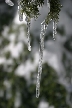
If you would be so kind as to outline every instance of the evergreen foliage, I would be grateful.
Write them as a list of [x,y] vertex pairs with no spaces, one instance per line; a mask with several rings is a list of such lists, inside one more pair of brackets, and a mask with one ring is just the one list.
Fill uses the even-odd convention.
[[[38,18],[38,15],[40,15],[38,7],[45,5],[44,4],[44,0],[21,0],[20,3],[22,7],[22,12],[26,14],[29,18],[34,18],[32,17],[37,18]],[[46,21],[47,25],[50,21],[50,19],[54,20],[53,19],[57,21],[58,21],[59,17],[59,13],[61,10],[62,5],[60,4],[60,0],[49,0],[50,4],[50,11],[47,16]]]

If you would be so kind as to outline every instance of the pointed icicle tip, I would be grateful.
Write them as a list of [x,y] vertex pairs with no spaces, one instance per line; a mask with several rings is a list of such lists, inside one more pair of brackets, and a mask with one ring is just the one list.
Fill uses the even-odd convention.
[[54,41],[57,39],[53,38]]
[[40,89],[36,89],[36,98],[39,98],[40,93]]
[[28,50],[31,51],[31,46],[28,46]]

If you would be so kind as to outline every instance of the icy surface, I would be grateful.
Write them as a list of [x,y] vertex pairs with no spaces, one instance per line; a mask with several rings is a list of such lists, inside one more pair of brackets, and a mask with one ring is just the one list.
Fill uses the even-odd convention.
[[42,65],[43,57],[44,43],[44,37],[46,32],[47,26],[45,23],[45,19],[41,24],[41,30],[40,37],[40,41],[39,54],[39,59],[38,72],[36,86],[36,97],[38,98],[40,94],[40,83],[42,70]]

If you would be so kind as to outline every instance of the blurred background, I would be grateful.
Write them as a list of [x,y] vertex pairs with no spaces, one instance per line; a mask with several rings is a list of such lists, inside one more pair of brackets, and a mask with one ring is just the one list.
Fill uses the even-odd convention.
[[24,21],[22,22],[19,21],[17,9],[17,1],[15,0],[11,0],[16,4],[12,7],[8,6],[5,2],[5,0],[0,0],[0,108],[72,108],[72,0],[60,0],[63,7],[60,12],[58,25],[57,30],[56,41],[53,40],[52,36],[53,32],[52,28],[52,22],[50,23],[46,32],[45,39],[45,45],[43,61],[43,66],[40,91],[40,96],[37,100],[36,95],[36,78],[38,70],[39,50],[39,41],[40,29],[41,29],[40,25],[41,23],[47,15],[48,11],[49,12],[47,7],[46,0],[44,6],[39,8],[41,14],[37,20],[38,21],[34,21],[34,19],[31,20],[31,29],[30,33],[31,37],[31,41],[32,51],[30,52],[28,51],[27,44],[27,37],[26,33],[27,31],[25,19],[25,15],[24,17]]

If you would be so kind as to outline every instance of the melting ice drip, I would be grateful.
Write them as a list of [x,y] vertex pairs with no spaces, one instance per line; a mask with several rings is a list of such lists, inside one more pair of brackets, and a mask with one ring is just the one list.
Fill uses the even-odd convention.
[[10,0],[5,0],[6,3],[11,6],[14,6],[14,3]]
[[53,37],[54,41],[57,33],[56,28],[57,30],[57,21],[53,20]]
[[38,98],[40,94],[40,83],[42,70],[42,65],[43,57],[44,43],[44,38],[46,31],[48,25],[46,25],[45,20],[41,23],[41,29],[40,38],[40,42],[39,55],[39,59],[38,72],[36,86],[36,97]]
[[28,44],[28,50],[31,51],[30,38],[30,19],[26,16],[25,22],[26,20],[27,24],[27,32]]

